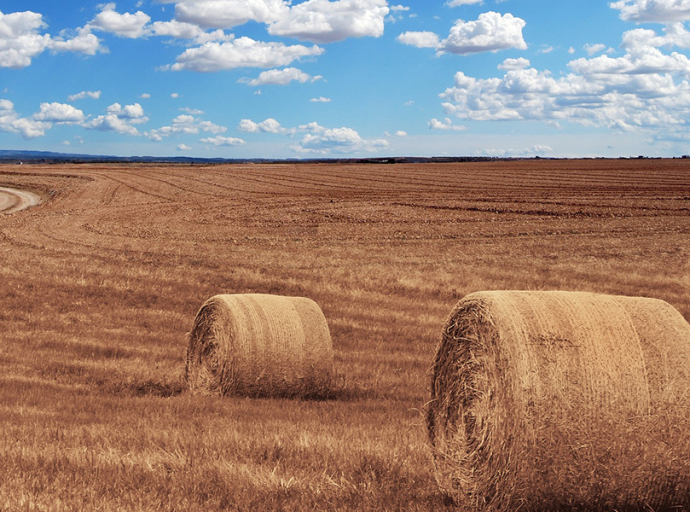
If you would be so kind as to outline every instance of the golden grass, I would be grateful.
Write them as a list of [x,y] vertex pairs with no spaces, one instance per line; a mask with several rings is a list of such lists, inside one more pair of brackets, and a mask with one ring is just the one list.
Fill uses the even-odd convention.
[[472,293],[461,300],[450,314],[435,359],[427,421],[439,485],[460,505],[481,510],[643,510],[672,510],[690,507],[690,442],[686,434],[690,421],[690,324],[664,300],[611,296],[580,292],[496,291]]
[[225,294],[212,297],[205,302],[197,314],[190,334],[186,358],[185,377],[190,390],[224,395],[288,397],[326,397],[331,395],[334,378],[332,374],[333,358],[332,342],[327,323],[322,311],[314,301],[303,297],[288,297],[265,294]]
[[[566,289],[663,299],[690,319],[690,201],[690,174],[685,160],[597,161],[543,161],[432,165],[271,165],[175,166],[153,165],[49,165],[0,167],[0,186],[40,191],[45,203],[22,212],[0,216],[0,445],[0,510],[212,511],[217,510],[453,510],[436,485],[422,411],[429,396],[429,374],[440,330],[452,306],[468,292],[496,289]],[[206,298],[228,291],[310,297],[323,309],[332,336],[335,374],[341,376],[335,400],[318,401],[205,397],[185,391],[184,361],[191,321]]]

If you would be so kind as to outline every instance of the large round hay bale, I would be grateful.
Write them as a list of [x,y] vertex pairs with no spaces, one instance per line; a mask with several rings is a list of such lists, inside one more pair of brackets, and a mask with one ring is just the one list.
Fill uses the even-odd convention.
[[333,355],[331,338],[326,320],[319,306],[310,299],[261,294],[214,295],[204,303],[197,314],[189,338],[186,361],[186,380],[190,389],[201,392],[249,396],[284,397],[326,397],[331,390]]
[[447,320],[435,358],[427,422],[437,480],[443,492],[468,509],[500,511],[621,510],[690,510],[690,326],[678,311],[662,300],[567,292],[494,291],[469,294],[456,305]]

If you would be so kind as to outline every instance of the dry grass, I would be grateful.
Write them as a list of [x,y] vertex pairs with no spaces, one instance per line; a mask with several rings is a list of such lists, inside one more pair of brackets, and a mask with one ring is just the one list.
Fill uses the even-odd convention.
[[[591,160],[427,165],[310,165],[198,166],[106,165],[7,166],[0,168],[0,186],[27,188],[43,195],[47,202],[30,210],[0,217],[0,431],[0,509],[17,510],[373,510],[442,510],[448,506],[435,481],[422,411],[429,398],[429,373],[441,328],[452,305],[470,291],[500,289],[563,289],[662,298],[690,319],[690,197],[690,175],[687,160],[602,161]],[[210,296],[229,292],[311,297],[321,308],[328,322],[334,348],[334,372],[342,377],[336,400],[317,401],[191,396],[184,387],[185,336],[200,305]]]
[[690,508],[690,443],[686,434],[690,421],[690,324],[669,304],[656,299],[619,297],[579,292],[499,292],[474,292],[460,301],[451,313],[436,355],[432,383],[432,399],[428,406],[428,425],[440,487],[460,504],[481,510],[670,510]]
[[215,295],[205,302],[197,314],[190,334],[185,367],[185,379],[190,390],[216,394],[258,397],[287,397],[322,398],[333,396],[333,354],[332,343],[326,320],[321,310],[314,301],[301,297],[288,297],[264,294]]

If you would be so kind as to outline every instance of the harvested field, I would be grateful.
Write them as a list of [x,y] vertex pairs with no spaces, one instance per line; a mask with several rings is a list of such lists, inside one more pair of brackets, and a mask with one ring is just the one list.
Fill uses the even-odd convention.
[[[1,373],[0,508],[35,510],[402,510],[437,511],[452,508],[436,484],[423,414],[438,337],[450,310],[464,295],[480,290],[571,290],[662,299],[690,319],[690,161],[682,160],[550,160],[414,165],[356,165],[302,164],[195,166],[137,165],[29,165],[0,167],[0,186],[40,193],[43,204],[0,217],[0,349]],[[187,335],[200,305],[212,295],[249,293],[310,297],[322,309],[332,336],[338,399],[318,400],[200,396],[187,392],[184,380]]]

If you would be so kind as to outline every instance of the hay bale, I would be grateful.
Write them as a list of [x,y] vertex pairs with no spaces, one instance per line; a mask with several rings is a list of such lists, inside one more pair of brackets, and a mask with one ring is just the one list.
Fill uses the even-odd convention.
[[257,294],[219,295],[210,298],[201,306],[189,335],[185,373],[188,386],[193,391],[247,396],[296,397],[323,397],[328,395],[332,384],[332,369],[333,357],[331,337],[324,315],[316,303],[307,298]]
[[474,293],[465,297],[453,308],[444,329],[433,367],[431,399],[427,407],[427,426],[439,488],[457,503],[476,510],[550,510],[690,510],[690,327],[680,313],[664,301],[573,292],[538,292],[498,291]]

